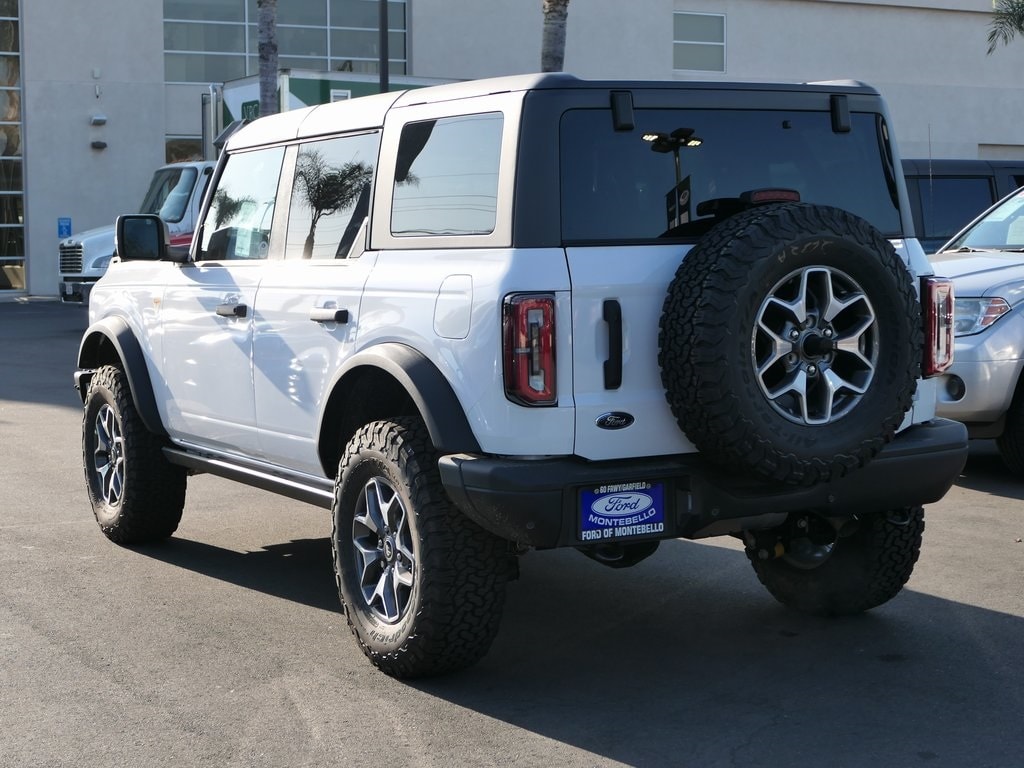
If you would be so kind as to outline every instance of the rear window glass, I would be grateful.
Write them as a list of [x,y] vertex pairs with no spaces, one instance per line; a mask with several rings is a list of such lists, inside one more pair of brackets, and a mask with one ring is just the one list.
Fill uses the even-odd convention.
[[644,240],[661,237],[698,237],[730,210],[734,211],[742,194],[772,188],[796,191],[802,201],[839,207],[866,219],[887,236],[899,236],[901,229],[898,205],[888,185],[874,114],[853,113],[850,133],[834,133],[829,112],[798,112],[751,110],[636,110],[634,131],[614,132],[610,110],[571,110],[563,116],[560,132],[563,240],[573,241]]

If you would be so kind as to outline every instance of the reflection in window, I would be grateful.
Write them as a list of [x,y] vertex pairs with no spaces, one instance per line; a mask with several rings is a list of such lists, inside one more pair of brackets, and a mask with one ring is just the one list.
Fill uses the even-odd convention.
[[0,291],[25,289],[25,254],[24,231],[25,222],[22,165],[21,56],[17,0],[1,0],[0,5]]
[[308,143],[302,146],[297,157],[286,243],[286,258],[325,259],[344,258],[349,254],[358,232],[368,213],[371,185],[377,157],[379,134],[373,133]]
[[392,234],[400,236],[488,234],[494,230],[497,206],[498,174],[501,148],[502,118],[501,113],[486,113],[409,124],[403,128],[398,154],[391,224]]
[[167,222],[179,222],[184,216],[187,204],[198,175],[196,168],[188,167],[161,170],[155,173],[139,213],[157,214]]
[[229,157],[204,220],[200,258],[206,260],[245,259],[267,259],[279,177],[284,150],[280,147],[255,151],[236,153]]
[[[661,237],[696,238],[741,206],[743,193],[770,188],[796,191],[802,201],[842,208],[866,219],[887,236],[900,236],[900,212],[880,169],[883,163],[874,113],[851,113],[852,131],[835,134],[828,111],[639,109],[635,111],[636,131],[615,132],[608,110],[568,110],[561,122],[562,238],[571,241],[648,240]],[[680,129],[690,130],[703,143],[678,148],[679,167],[675,165],[676,151],[661,151],[643,135],[669,134]]]
[[[164,0],[164,39],[165,77],[168,82],[222,82],[258,73],[257,42],[258,11],[256,0]],[[277,19],[280,67],[375,73],[379,70],[379,3],[374,0],[305,0],[300,3],[278,2]],[[389,48],[389,72],[396,74],[406,74],[406,0],[389,0],[388,5]]]

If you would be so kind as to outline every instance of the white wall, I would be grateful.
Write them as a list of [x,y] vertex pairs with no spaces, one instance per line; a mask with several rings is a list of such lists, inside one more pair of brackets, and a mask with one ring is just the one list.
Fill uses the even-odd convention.
[[[133,0],[64,0],[60,2],[22,2],[24,151],[25,156],[27,289],[32,295],[57,295],[57,219],[71,216],[75,231],[112,223],[117,214],[137,210],[154,167],[164,162],[164,120],[162,3]],[[90,116],[102,113],[108,122],[102,127],[90,126]],[[90,149],[93,139],[108,142],[105,150]]]
[[[798,81],[855,78],[875,86],[888,99],[902,156],[964,157],[995,156],[1024,159],[1024,100],[1019,91],[1020,73],[1024,71],[1024,38],[986,55],[990,0],[769,0],[574,0],[569,5],[565,70],[586,78],[622,78]],[[540,0],[512,3],[466,3],[461,0],[410,0],[411,22],[410,71],[417,75],[464,79],[539,70],[542,17]],[[672,14],[674,10],[725,14],[727,18],[727,73],[721,74],[672,72]]]

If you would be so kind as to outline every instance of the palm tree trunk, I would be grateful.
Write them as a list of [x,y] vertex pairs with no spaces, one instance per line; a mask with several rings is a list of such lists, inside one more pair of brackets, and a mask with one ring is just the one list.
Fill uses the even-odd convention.
[[567,15],[569,0],[542,0],[543,23],[541,59],[541,72],[558,72],[563,70],[566,35]]
[[258,38],[260,109],[260,117],[279,112],[279,99],[277,91],[278,59],[278,48],[276,30],[277,0],[257,0],[258,12]]

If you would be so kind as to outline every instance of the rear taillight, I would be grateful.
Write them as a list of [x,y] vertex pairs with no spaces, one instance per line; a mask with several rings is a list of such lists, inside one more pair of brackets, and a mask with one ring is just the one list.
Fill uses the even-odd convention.
[[554,405],[557,401],[555,362],[555,298],[547,294],[519,294],[506,297],[503,309],[504,379],[506,395],[509,399],[525,405],[538,406]]
[[954,293],[952,281],[944,278],[923,278],[922,283],[921,297],[925,315],[925,330],[924,359],[922,363],[922,373],[925,378],[937,375],[949,368],[953,361],[954,351]]

